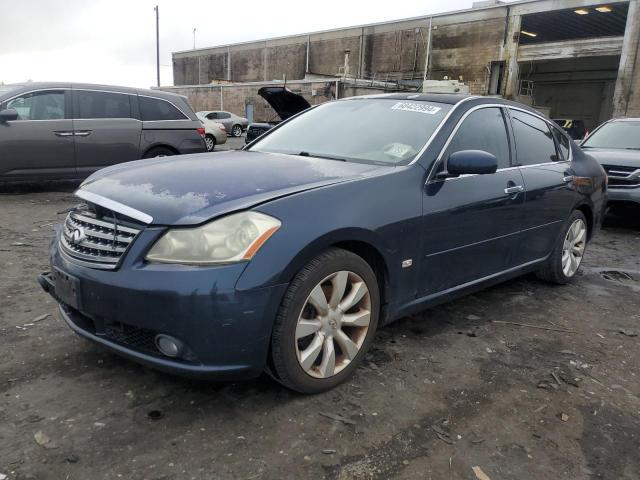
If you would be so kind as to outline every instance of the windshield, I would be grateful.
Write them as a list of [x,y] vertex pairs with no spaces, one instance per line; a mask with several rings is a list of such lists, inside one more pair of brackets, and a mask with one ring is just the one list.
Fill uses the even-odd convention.
[[607,123],[597,130],[582,143],[582,148],[602,148],[625,149],[640,149],[640,120],[636,121],[618,121]]
[[392,99],[376,99],[361,98],[327,103],[312,109],[286,123],[253,145],[249,150],[270,153],[279,153],[375,164],[394,165],[406,164],[413,160],[452,107],[448,104],[429,102]]

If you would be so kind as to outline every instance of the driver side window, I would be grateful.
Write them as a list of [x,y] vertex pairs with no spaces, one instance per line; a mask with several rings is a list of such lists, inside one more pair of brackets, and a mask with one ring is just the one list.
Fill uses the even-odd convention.
[[511,167],[510,149],[505,120],[501,109],[496,107],[489,107],[479,109],[471,113],[461,124],[447,148],[442,157],[444,164],[439,170],[446,168],[446,162],[450,155],[458,151],[471,150],[480,150],[493,154],[497,159],[498,169]]
[[29,93],[13,99],[8,102],[6,108],[9,109],[14,109],[18,112],[18,116],[17,120],[56,120],[65,118],[65,110],[64,91],[42,91]]

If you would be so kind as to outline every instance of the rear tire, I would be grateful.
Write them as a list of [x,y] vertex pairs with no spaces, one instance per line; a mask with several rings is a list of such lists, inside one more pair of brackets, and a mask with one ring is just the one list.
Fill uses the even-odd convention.
[[279,383],[295,391],[306,394],[320,393],[331,389],[348,379],[362,362],[375,334],[379,317],[380,301],[376,275],[368,264],[360,257],[346,250],[332,248],[314,258],[296,275],[285,294],[274,325],[271,344],[270,373]]
[[176,154],[174,151],[166,147],[154,147],[149,150],[144,154],[143,158],[145,159],[159,157],[168,156],[172,156]]
[[576,209],[569,218],[563,229],[551,254],[542,268],[536,273],[539,278],[545,281],[558,284],[566,284],[574,278],[581,264],[586,249],[588,232],[586,219],[583,213]]
[[205,137],[205,144],[207,152],[211,152],[214,151],[216,144],[216,140],[214,136],[210,134],[206,134]]

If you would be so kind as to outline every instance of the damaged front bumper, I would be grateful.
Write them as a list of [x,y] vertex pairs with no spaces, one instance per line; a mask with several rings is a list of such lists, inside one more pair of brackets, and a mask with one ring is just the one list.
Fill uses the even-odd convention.
[[[186,376],[229,379],[251,378],[259,375],[264,369],[268,353],[271,329],[287,284],[239,291],[235,286],[244,269],[245,264],[237,264],[206,267],[149,264],[140,260],[140,242],[136,243],[117,270],[104,271],[78,265],[60,254],[56,244],[52,246],[50,257],[52,271],[39,275],[38,282],[59,303],[62,316],[71,329],[80,335],[134,361],[168,372]],[[178,358],[170,358],[162,353],[156,342],[158,335],[165,335],[177,339],[184,346]]]

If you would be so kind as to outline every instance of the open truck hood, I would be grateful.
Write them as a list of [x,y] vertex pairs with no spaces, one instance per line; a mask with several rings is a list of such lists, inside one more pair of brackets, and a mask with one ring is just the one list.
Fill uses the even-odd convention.
[[258,94],[265,99],[283,121],[296,114],[310,108],[310,104],[300,95],[294,93],[285,87],[277,87],[271,86],[269,87],[263,87],[258,90]]

